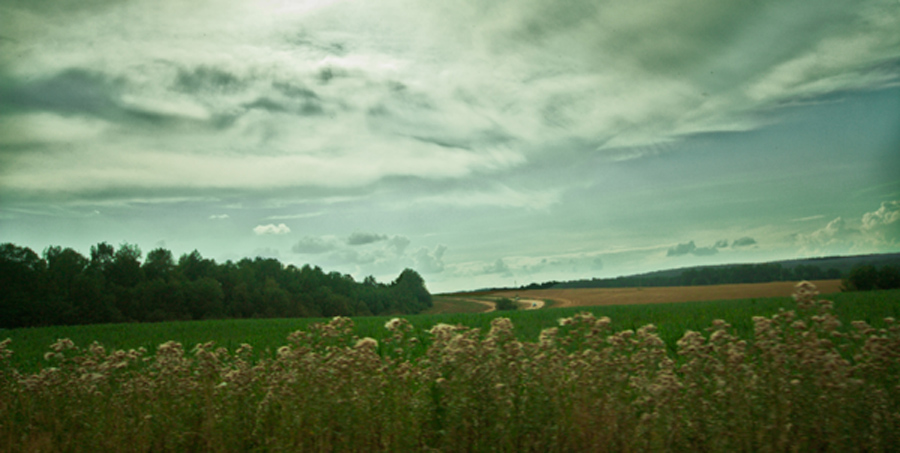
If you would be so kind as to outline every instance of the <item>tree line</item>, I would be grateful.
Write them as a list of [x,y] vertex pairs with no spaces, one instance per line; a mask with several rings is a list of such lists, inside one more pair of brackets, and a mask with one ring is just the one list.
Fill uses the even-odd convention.
[[843,277],[842,271],[832,268],[823,270],[819,266],[804,264],[788,268],[778,263],[761,263],[708,267],[691,268],[675,274],[659,274],[624,276],[613,278],[584,280],[565,282],[550,282],[539,284],[533,284],[525,289],[540,289],[549,287],[560,288],[612,288],[635,287],[691,286],[749,283],[763,283],[779,281],[821,280],[832,279],[839,279]]
[[204,257],[196,250],[175,260],[171,251],[161,247],[150,251],[142,261],[142,252],[137,245],[125,243],[116,248],[105,242],[92,246],[89,258],[72,249],[53,245],[44,250],[41,256],[29,248],[9,243],[0,244],[0,328],[120,322],[148,322],[224,318],[356,316],[417,313],[432,306],[432,300],[421,276],[413,270],[406,269],[390,284],[379,283],[371,276],[357,283],[352,276],[333,272],[326,273],[320,267],[285,265],[273,258],[245,259],[220,263]]
[[843,279],[843,291],[851,291],[900,288],[900,271],[896,266],[886,265],[878,267],[868,264],[856,265],[846,273],[835,268],[823,269],[813,264],[802,264],[790,267],[785,267],[778,263],[762,263],[692,268],[679,273],[624,276],[613,278],[582,280],[564,282],[552,281],[541,283],[532,283],[518,289],[581,288],[616,288],[682,286],[694,286],[749,283],[762,283],[782,281],[827,280]]
[[900,288],[900,269],[893,266],[883,266],[879,268],[872,265],[862,265],[854,268],[842,282],[842,291],[861,291],[878,290],[895,289]]

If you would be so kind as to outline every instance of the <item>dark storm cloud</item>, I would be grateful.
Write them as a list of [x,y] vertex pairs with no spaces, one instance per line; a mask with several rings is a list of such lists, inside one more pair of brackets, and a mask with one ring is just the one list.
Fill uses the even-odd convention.
[[385,235],[374,234],[368,233],[363,233],[357,232],[350,235],[347,240],[347,244],[352,246],[370,244],[376,242],[387,240],[389,238]]
[[301,116],[310,116],[323,114],[324,110],[319,102],[315,100],[298,102],[290,101],[281,102],[268,97],[263,96],[249,103],[244,104],[243,107],[247,109],[257,109],[275,112],[290,113]]
[[246,83],[241,78],[227,71],[218,68],[207,66],[200,66],[193,69],[180,69],[174,83],[174,88],[179,91],[193,93],[203,91],[210,91],[226,93],[230,93],[238,91],[246,87]]
[[83,114],[101,117],[122,115],[123,109],[118,101],[122,82],[108,77],[98,72],[77,68],[71,68],[41,79],[24,81],[0,76],[0,96],[5,106],[0,113],[13,113],[17,110],[22,111],[33,111],[38,110],[51,111],[63,114]]
[[0,96],[6,108],[0,109],[0,115],[20,113],[49,112],[65,116],[77,116],[98,118],[115,123],[126,123],[131,125],[144,126],[170,127],[182,124],[200,124],[205,123],[215,128],[219,128],[229,125],[233,122],[233,115],[214,115],[210,118],[201,120],[184,116],[176,111],[161,111],[144,107],[138,104],[125,102],[124,97],[128,90],[128,81],[122,77],[113,77],[105,73],[83,68],[68,68],[51,75],[31,80],[20,80],[0,74]]
[[672,257],[673,256],[681,256],[686,255],[696,250],[696,246],[693,240],[688,243],[679,244],[673,247],[668,249],[666,256]]
[[288,113],[300,116],[313,116],[325,113],[325,108],[322,98],[315,92],[304,86],[286,82],[272,81],[271,87],[276,92],[258,97],[251,102],[244,103],[242,107],[246,109],[256,109],[279,113]]
[[713,255],[718,253],[718,249],[714,247],[696,247],[691,253],[697,256],[708,256]]
[[733,241],[732,246],[733,248],[749,246],[752,245],[757,244],[756,240],[750,237],[743,237]]
[[275,89],[286,96],[294,98],[299,98],[307,100],[320,100],[319,96],[313,91],[303,86],[299,86],[291,83],[275,81],[270,85]]
[[687,243],[682,243],[668,249],[666,256],[670,257],[683,256],[689,254],[697,256],[709,256],[718,253],[718,249],[714,246],[710,247],[697,247],[694,241],[691,241]]

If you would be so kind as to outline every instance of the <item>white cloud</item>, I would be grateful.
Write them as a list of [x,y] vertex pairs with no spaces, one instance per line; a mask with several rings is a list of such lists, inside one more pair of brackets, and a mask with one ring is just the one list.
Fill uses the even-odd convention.
[[498,258],[496,261],[491,264],[484,266],[481,272],[484,274],[498,274],[503,277],[512,277],[512,272],[510,268],[507,264],[502,258]]
[[299,219],[312,218],[322,216],[325,212],[317,211],[319,212],[302,213],[298,214],[280,215],[275,215],[267,217],[266,216],[266,220],[284,220]]
[[213,214],[215,215],[210,215],[209,218],[211,220],[221,220],[228,219],[230,216],[227,214],[219,214],[217,215]]
[[883,202],[877,211],[865,213],[862,218],[862,222],[861,231],[871,243],[881,246],[894,245],[900,245],[900,200],[894,201]]
[[818,215],[810,216],[799,218],[792,219],[789,221],[794,222],[805,222],[809,221],[822,219],[825,218],[825,215]]
[[254,233],[258,235],[282,235],[290,233],[290,228],[283,223],[277,225],[273,224],[263,225],[259,225],[253,228]]
[[394,236],[387,240],[387,248],[393,253],[398,256],[402,256],[405,252],[406,248],[410,245],[411,241],[407,238],[403,236]]
[[796,235],[796,239],[803,253],[810,254],[843,253],[867,253],[888,250],[900,246],[900,201],[882,202],[878,210],[864,213],[859,220],[846,221],[840,217],[836,218],[823,227],[809,233]]
[[545,209],[559,202],[562,193],[562,189],[514,189],[504,184],[495,184],[488,188],[480,190],[462,189],[450,191],[437,195],[420,196],[413,200],[418,204],[428,204],[447,205],[463,207],[481,207],[490,206],[535,209]]
[[429,250],[424,247],[419,248],[413,255],[416,269],[424,273],[439,273],[444,271],[445,266],[443,260],[443,256],[447,249],[447,247],[443,245],[437,245],[434,250]]
[[107,129],[109,125],[97,119],[63,116],[52,113],[31,113],[5,116],[0,116],[0,144],[7,145],[16,145],[41,143],[45,144],[81,142],[99,138]]
[[842,217],[837,217],[821,228],[810,233],[797,235],[797,240],[801,247],[802,253],[813,255],[820,254],[847,253],[855,248],[855,243],[860,237],[859,230],[848,226],[846,221]]

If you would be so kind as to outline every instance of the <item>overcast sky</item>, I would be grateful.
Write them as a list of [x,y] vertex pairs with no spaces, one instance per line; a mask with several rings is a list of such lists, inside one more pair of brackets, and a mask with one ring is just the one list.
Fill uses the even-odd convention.
[[179,255],[195,249],[219,262],[257,255],[390,282],[407,266],[420,271],[432,292],[626,274],[709,263],[754,262],[797,257],[900,251],[900,3],[896,0],[455,0],[290,1],[286,0],[3,0],[0,4],[0,240],[30,247],[39,253],[50,245],[70,246],[85,254],[98,242],[138,244],[145,253],[161,245]]

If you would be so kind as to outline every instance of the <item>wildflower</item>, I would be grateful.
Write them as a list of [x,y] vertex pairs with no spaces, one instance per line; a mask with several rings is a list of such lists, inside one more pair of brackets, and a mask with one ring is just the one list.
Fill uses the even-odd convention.
[[539,343],[547,345],[551,344],[558,335],[558,329],[554,327],[555,328],[550,328],[544,329],[540,332],[539,339]]
[[402,322],[400,318],[393,318],[385,324],[385,328],[392,331],[396,330],[401,324]]
[[374,339],[369,337],[365,337],[357,341],[355,345],[355,349],[365,349],[376,350],[378,346],[378,342]]
[[13,355],[13,351],[6,348],[12,341],[12,340],[8,338],[0,343],[0,361],[4,360]]
[[432,335],[436,335],[440,334],[444,332],[451,332],[457,330],[454,326],[444,323],[438,323],[428,330],[428,333]]
[[61,338],[63,339],[58,339],[55,343],[51,345],[51,349],[56,352],[61,352],[65,350],[69,350],[75,348],[74,344],[71,339],[65,338]]

